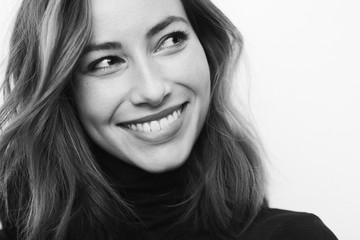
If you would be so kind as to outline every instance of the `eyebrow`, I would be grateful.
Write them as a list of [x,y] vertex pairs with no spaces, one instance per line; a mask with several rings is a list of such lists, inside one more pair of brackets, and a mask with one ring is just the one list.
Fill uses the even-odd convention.
[[91,44],[86,47],[83,54],[86,54],[93,51],[110,50],[117,50],[122,48],[122,46],[120,42],[104,42],[106,43],[96,44]]
[[161,31],[167,27],[171,24],[175,22],[182,22],[186,24],[188,24],[188,21],[181,17],[177,16],[169,16],[163,20],[150,29],[146,35],[148,39],[149,38],[157,34]]
[[[186,24],[189,24],[187,20],[186,21],[183,17],[177,16],[169,16],[154,26],[147,32],[146,37],[149,38],[157,34],[173,23],[178,22],[182,22]],[[122,48],[122,44],[120,42],[116,41],[114,42],[106,42],[98,44],[89,44],[85,49],[83,53],[84,54],[94,51],[116,50],[117,50]]]

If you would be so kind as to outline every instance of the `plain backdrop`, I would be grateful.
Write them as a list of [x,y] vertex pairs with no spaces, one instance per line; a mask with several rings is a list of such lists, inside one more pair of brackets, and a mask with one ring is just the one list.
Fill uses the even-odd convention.
[[[360,0],[304,0],[300,1],[288,0],[216,0],[214,1],[235,24],[243,34],[245,41],[244,56],[250,93],[249,99],[253,116],[268,155],[269,185],[270,205],[274,207],[316,213],[340,239],[359,240],[360,219],[360,173],[360,13]],[[6,39],[9,35],[7,26],[12,22],[19,0],[0,0],[0,55],[2,61],[6,47]]]

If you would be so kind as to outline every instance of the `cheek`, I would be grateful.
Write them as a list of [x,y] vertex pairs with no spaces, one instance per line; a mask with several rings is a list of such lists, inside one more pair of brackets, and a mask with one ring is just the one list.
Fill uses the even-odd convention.
[[181,55],[182,56],[175,60],[173,66],[170,70],[175,79],[179,80],[182,85],[189,88],[197,94],[201,94],[203,95],[210,94],[210,72],[209,67],[205,53],[199,41],[195,41],[186,49],[185,53]]
[[117,104],[117,99],[114,97],[119,95],[112,92],[114,88],[95,80],[78,79],[78,84],[75,89],[75,101],[77,109],[80,119],[84,125],[100,123],[107,122],[110,118],[112,114],[113,110]]
[[189,65],[188,63],[186,73],[187,71],[188,75],[187,79],[189,80],[189,86],[191,86],[194,91],[195,91],[202,96],[200,97],[207,98],[210,94],[210,72],[209,67],[206,56],[200,43],[198,43],[196,49],[190,54],[189,55]]

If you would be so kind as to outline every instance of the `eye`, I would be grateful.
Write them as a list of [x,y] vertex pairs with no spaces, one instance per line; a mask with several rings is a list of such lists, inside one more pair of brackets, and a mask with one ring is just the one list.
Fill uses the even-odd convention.
[[189,37],[187,32],[181,31],[175,31],[177,32],[173,32],[163,37],[160,41],[155,51],[156,52],[168,49],[177,48],[182,47],[188,38]]
[[91,63],[88,67],[89,72],[107,71],[116,70],[124,63],[126,63],[126,61],[124,59],[117,56],[105,56],[107,57],[103,57]]

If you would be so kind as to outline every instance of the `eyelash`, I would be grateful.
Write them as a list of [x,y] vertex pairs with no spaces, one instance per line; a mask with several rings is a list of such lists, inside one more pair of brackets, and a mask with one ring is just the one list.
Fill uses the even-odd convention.
[[[92,72],[104,70],[112,68],[113,65],[116,64],[124,63],[125,61],[125,60],[117,56],[106,56],[97,60],[90,64],[88,68],[90,72]],[[108,66],[103,67],[99,67],[96,65],[98,65],[104,61],[104,60],[108,60],[108,62],[114,62],[111,64],[109,63]]]
[[168,47],[165,47],[165,50],[182,46],[188,39],[189,37],[189,35],[187,31],[175,31],[166,35],[161,39],[154,52],[156,53],[157,52],[161,50],[161,46],[165,44],[168,39],[174,38],[172,39],[178,38],[179,42],[172,45]]
[[[154,51],[154,53],[156,53],[160,51],[167,50],[175,48],[179,48],[183,46],[185,42],[189,39],[189,35],[187,31],[175,31],[166,35],[162,38],[161,38]],[[88,67],[89,72],[103,71],[106,70],[110,69],[114,67],[114,65],[115,65],[127,62],[122,58],[117,56],[109,55],[111,56],[106,56],[99,59],[91,63]],[[170,39],[177,40],[179,41],[175,43],[170,46],[164,47],[162,50],[161,48],[166,42],[166,41]],[[108,66],[101,67],[97,66],[105,60],[107,60],[108,64]]]

